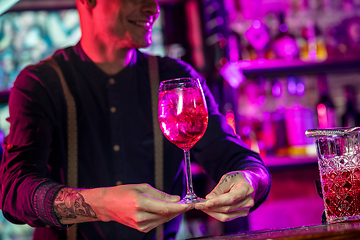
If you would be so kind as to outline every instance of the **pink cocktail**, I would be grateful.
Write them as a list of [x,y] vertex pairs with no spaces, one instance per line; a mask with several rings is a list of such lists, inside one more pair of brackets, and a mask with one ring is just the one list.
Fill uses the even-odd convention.
[[185,173],[187,180],[187,195],[183,198],[182,203],[192,203],[204,201],[196,196],[193,190],[190,163],[190,156],[189,151],[201,138],[204,134],[206,130],[208,122],[208,112],[202,89],[198,79],[190,78],[180,78],[161,82],[160,86],[158,104],[158,116],[160,127],[166,138],[184,151],[185,161]]
[[167,139],[183,150],[191,148],[203,135],[207,127],[208,119],[208,115],[206,107],[203,100],[201,90],[197,88],[187,88],[182,90],[176,89],[161,92],[159,95],[159,106],[161,110],[159,113],[159,119],[160,127]]

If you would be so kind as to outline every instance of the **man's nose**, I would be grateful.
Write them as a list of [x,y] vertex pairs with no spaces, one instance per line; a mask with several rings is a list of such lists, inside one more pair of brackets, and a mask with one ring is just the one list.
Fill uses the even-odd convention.
[[143,7],[143,11],[148,15],[158,15],[160,12],[160,8],[158,3],[157,0],[145,0],[144,3]]

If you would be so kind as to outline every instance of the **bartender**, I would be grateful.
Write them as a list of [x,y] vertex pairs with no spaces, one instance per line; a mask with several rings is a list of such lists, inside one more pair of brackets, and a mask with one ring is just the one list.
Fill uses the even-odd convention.
[[10,132],[3,143],[4,154],[0,169],[0,205],[4,215],[10,222],[35,226],[34,239],[66,239],[66,229],[77,223],[77,239],[154,239],[154,228],[165,223],[165,239],[174,239],[180,223],[180,214],[194,208],[200,210],[221,221],[227,221],[246,215],[255,209],[267,198],[270,187],[270,174],[258,154],[252,151],[236,136],[227,124],[203,78],[189,65],[181,61],[165,57],[157,57],[159,77],[160,81],[181,77],[194,77],[200,79],[207,103],[209,114],[208,127],[203,137],[191,150],[192,156],[218,184],[206,197],[207,201],[195,204],[179,204],[180,196],[184,192],[182,168],[182,151],[164,138],[164,187],[163,191],[154,188],[154,146],[148,60],[149,56],[137,49],[150,46],[152,27],[160,12],[157,0],[76,0],[76,6],[79,13],[82,36],[78,44],[55,52],[52,57],[60,68],[76,104],[77,130],[77,141],[78,189],[67,186],[67,108],[58,73],[45,61],[24,68],[18,76],[11,91],[9,102],[10,116]]

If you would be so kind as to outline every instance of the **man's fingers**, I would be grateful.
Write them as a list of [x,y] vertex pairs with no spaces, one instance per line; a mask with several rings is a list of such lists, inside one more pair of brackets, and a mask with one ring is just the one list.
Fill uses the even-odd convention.
[[207,195],[206,195],[205,199],[209,200],[210,199],[214,198],[225,193],[229,191],[231,189],[226,185],[230,185],[228,184],[219,184]]
[[207,199],[211,199],[218,196],[229,192],[235,185],[239,183],[239,177],[240,177],[242,173],[236,172],[230,172],[222,177],[220,181],[215,187],[205,198]]
[[154,188],[147,184],[143,184],[140,188],[141,191],[145,194],[153,198],[166,202],[176,202],[180,201],[180,196],[172,195],[165,193]]
[[190,204],[182,204],[171,202],[166,202],[158,200],[146,195],[142,195],[144,196],[139,203],[139,207],[138,205],[139,210],[147,212],[152,213],[163,215],[179,214],[187,211],[193,208]]
[[237,211],[244,208],[252,208],[250,207],[254,206],[254,202],[252,198],[250,197],[241,201],[235,202],[237,203],[226,205],[228,204],[223,205],[219,205],[211,207],[206,207],[206,205],[195,205],[195,208],[199,210],[206,210],[214,212],[223,213],[228,213],[232,212]]
[[213,211],[220,212],[224,213],[238,210],[240,208],[252,207],[254,204],[253,196],[246,193],[244,189],[240,188],[236,188],[238,189],[233,189],[232,191],[215,197],[207,200],[206,202],[200,203],[195,204],[195,208],[199,210],[203,210],[207,209]]
[[218,206],[223,206],[235,204],[236,202],[244,200],[244,198],[246,198],[247,197],[245,192],[243,190],[239,189],[234,189],[233,191],[219,195],[211,199],[204,203],[204,205],[206,208],[210,208]]

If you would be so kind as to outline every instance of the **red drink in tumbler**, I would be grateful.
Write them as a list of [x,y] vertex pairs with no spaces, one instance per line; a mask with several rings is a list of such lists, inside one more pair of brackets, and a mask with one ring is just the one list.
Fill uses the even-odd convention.
[[160,127],[167,139],[183,150],[188,150],[193,147],[196,142],[204,135],[208,122],[208,116],[206,104],[200,89],[190,87],[181,90],[177,88],[160,92],[159,95],[159,119]]
[[322,174],[324,202],[325,204],[327,217],[333,222],[337,222],[339,218],[345,217],[350,219],[354,216],[360,215],[360,171],[359,167],[354,169],[334,170],[327,174]]
[[309,137],[315,137],[315,141],[318,155],[318,164],[320,173],[322,190],[325,208],[326,218],[327,223],[334,223],[350,221],[360,221],[360,147],[359,143],[360,135],[360,127],[341,127],[339,128],[317,129],[307,130],[305,134]]

